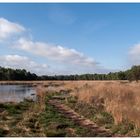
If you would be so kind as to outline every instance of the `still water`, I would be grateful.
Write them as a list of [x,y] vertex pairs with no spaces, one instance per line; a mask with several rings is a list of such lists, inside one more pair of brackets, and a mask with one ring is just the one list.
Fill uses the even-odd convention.
[[0,85],[0,100],[1,104],[3,102],[18,102],[22,101],[26,98],[35,100],[36,98],[36,89],[34,88],[37,88],[30,85],[11,85],[3,84],[5,85]]

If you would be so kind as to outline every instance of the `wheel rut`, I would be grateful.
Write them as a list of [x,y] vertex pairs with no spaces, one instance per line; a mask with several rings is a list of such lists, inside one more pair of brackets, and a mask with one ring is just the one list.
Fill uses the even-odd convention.
[[110,131],[110,130],[104,128],[99,126],[92,121],[80,115],[69,107],[62,103],[57,99],[50,99],[49,102],[49,104],[53,106],[56,110],[57,109],[58,112],[62,114],[66,117],[73,121],[75,124],[79,124],[78,125],[88,129],[90,131],[94,134],[100,137],[114,137],[114,136]]

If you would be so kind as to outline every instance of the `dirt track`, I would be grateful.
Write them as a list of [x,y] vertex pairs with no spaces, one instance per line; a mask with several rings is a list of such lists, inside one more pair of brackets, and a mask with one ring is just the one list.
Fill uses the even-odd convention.
[[49,99],[49,104],[53,106],[53,107],[57,109],[57,111],[64,115],[66,117],[72,120],[74,123],[86,128],[94,134],[96,135],[94,136],[105,137],[110,137],[114,136],[110,131],[104,128],[98,126],[93,122],[90,120],[85,118],[77,113],[73,110],[67,106],[61,103],[59,100],[55,99],[51,99],[50,101]]

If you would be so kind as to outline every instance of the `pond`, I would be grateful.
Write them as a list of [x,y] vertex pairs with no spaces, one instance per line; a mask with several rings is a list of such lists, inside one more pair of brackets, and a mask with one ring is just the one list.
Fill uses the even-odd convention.
[[25,98],[28,99],[36,100],[36,87],[26,84],[21,85],[23,84],[18,85],[20,84],[17,85],[15,84],[12,85],[4,84],[2,85],[0,85],[0,103],[7,102],[19,102],[24,100]]

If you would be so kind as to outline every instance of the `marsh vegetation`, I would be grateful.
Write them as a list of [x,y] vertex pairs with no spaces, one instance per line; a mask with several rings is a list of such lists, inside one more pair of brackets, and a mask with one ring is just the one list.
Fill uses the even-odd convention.
[[136,82],[120,81],[40,81],[40,84],[36,88],[36,92],[37,100],[33,101],[30,99],[26,99],[19,103],[15,102],[8,103],[0,103],[0,119],[1,117],[0,126],[0,136],[26,136],[33,137],[31,136],[54,137],[85,137],[83,136],[94,137],[98,135],[91,132],[85,127],[78,125],[71,119],[67,117],[49,104],[49,100],[52,99],[58,100],[61,103],[69,107],[81,116],[91,120],[100,127],[103,127],[111,132],[113,136],[140,136],[140,122],[139,118],[140,112],[139,108],[140,94],[139,95],[140,87],[140,83]]

